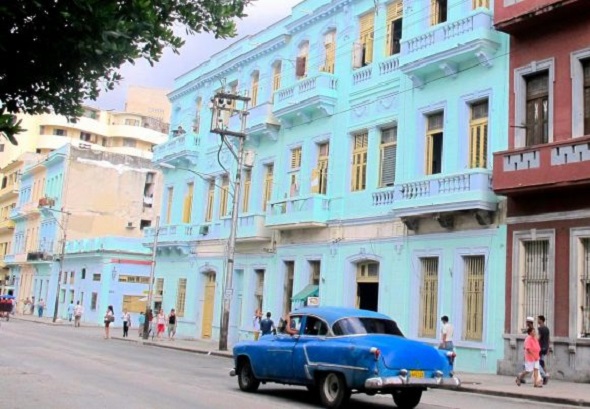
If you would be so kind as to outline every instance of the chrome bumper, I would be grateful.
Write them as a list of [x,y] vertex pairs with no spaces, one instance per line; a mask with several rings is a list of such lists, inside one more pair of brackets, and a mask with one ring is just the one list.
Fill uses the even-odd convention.
[[385,377],[376,377],[370,378],[365,381],[365,389],[374,390],[378,390],[401,386],[419,386],[435,388],[455,388],[459,387],[461,383],[458,377],[454,377],[446,378],[442,377],[424,378],[412,378],[407,376],[397,375],[399,376]]

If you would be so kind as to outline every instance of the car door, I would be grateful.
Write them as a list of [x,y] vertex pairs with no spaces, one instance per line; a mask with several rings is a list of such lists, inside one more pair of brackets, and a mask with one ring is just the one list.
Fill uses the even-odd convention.
[[[277,334],[269,343],[265,368],[267,377],[276,380],[291,380],[293,376],[293,351],[299,339],[299,335],[281,334]],[[293,329],[300,331],[303,316],[299,315],[292,315],[290,321]]]
[[306,316],[302,324],[302,330],[298,341],[295,346],[293,354],[293,379],[300,383],[305,383],[309,380],[307,367],[310,363],[313,364],[313,358],[310,358],[310,350],[315,349],[312,354],[316,356],[318,351],[322,350],[328,333],[328,326],[326,322],[315,316]]

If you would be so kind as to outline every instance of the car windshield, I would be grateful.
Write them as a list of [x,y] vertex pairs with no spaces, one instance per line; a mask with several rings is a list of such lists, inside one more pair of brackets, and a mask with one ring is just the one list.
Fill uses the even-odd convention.
[[403,334],[398,327],[395,321],[391,320],[374,318],[351,317],[342,319],[333,324],[333,331],[336,336],[349,335],[374,334],[383,334],[401,336],[403,337]]

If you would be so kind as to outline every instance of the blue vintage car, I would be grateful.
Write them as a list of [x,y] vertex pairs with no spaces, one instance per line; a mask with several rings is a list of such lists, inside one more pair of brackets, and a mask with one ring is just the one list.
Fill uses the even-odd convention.
[[399,408],[410,409],[418,405],[423,391],[429,388],[457,388],[461,382],[452,373],[451,360],[445,351],[440,351],[431,346],[405,338],[395,322],[385,315],[370,311],[349,308],[327,307],[307,307],[291,312],[289,321],[294,335],[282,334],[262,336],[258,341],[241,342],[233,348],[235,367],[229,374],[237,377],[240,390],[254,393],[261,383],[272,382],[291,385],[304,385],[313,393],[318,393],[324,408],[339,408],[347,402],[351,393],[382,394],[392,394],[394,402]]

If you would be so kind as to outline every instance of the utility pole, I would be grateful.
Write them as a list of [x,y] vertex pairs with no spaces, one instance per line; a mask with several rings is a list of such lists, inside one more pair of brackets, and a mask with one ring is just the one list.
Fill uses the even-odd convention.
[[[231,225],[227,248],[227,255],[226,268],[224,280],[223,295],[223,304],[220,329],[219,348],[220,351],[227,351],[231,301],[233,294],[233,290],[232,283],[233,279],[234,259],[240,197],[241,176],[243,164],[244,149],[246,134],[245,132],[248,112],[248,105],[250,98],[234,94],[230,94],[223,92],[217,92],[213,98],[211,107],[213,112],[211,128],[211,132],[219,134],[226,145],[237,160],[237,164],[232,203]],[[233,113],[237,113],[241,121],[241,128],[240,132],[231,131],[227,129],[227,123],[230,117]],[[237,155],[230,143],[225,140],[228,135],[238,139],[238,150]],[[241,109],[235,109],[238,101],[242,103]]]
[[152,306],[154,282],[155,276],[156,259],[157,251],[157,247],[159,232],[159,223],[160,217],[156,215],[156,217],[153,246],[152,249],[152,257],[150,269],[150,275],[148,291],[144,324],[143,333],[143,339],[148,339],[149,335],[150,314]]
[[43,210],[47,209],[47,210],[61,213],[64,215],[63,220],[63,225],[56,221],[62,230],[63,232],[60,254],[59,265],[59,271],[57,275],[57,281],[55,297],[54,306],[53,317],[52,321],[55,323],[58,317],[59,302],[59,298],[61,286],[61,281],[63,273],[64,274],[63,270],[67,237],[67,228],[68,218],[72,213],[62,210],[58,210],[49,208],[42,206],[44,207],[39,207]]

